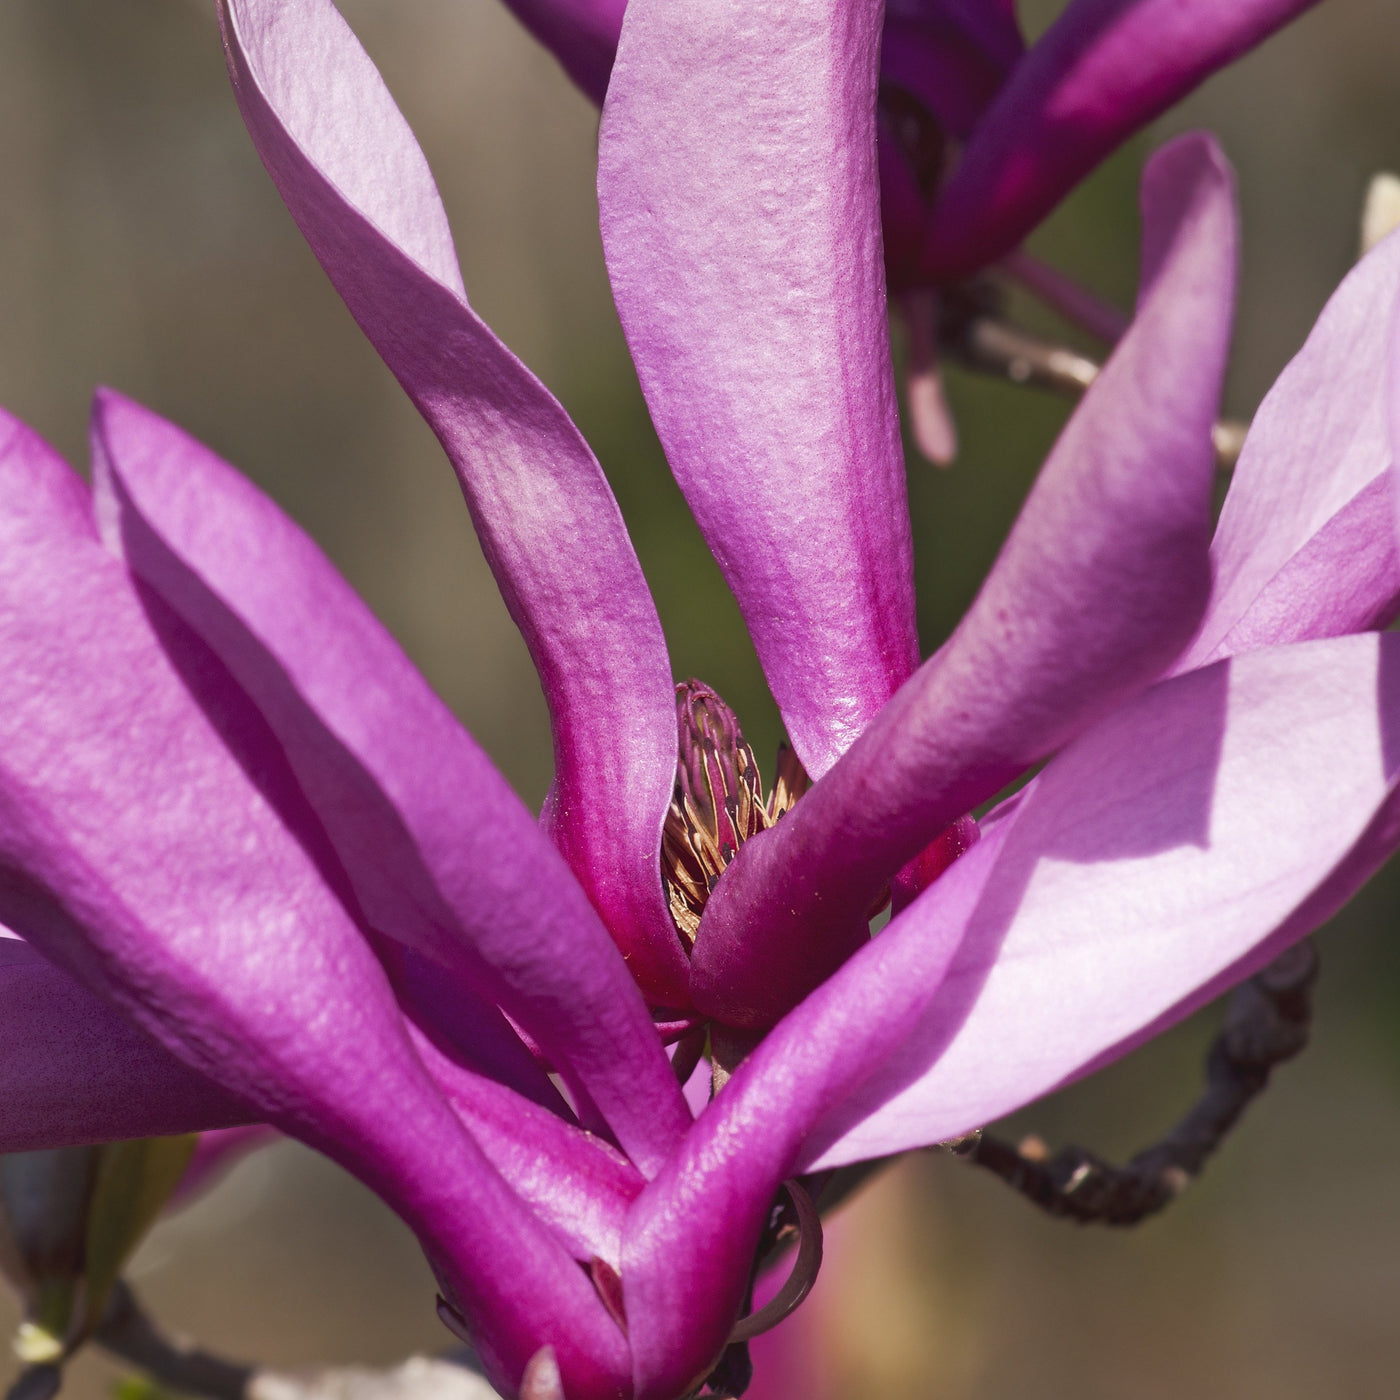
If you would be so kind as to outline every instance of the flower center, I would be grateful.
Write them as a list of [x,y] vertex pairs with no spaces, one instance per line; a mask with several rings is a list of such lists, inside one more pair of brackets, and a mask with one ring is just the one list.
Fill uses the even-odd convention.
[[806,790],[810,782],[797,756],[785,743],[779,746],[776,777],[766,802],[753,750],[746,744],[735,714],[713,689],[692,679],[677,686],[678,754],[676,785],[664,825],[661,863],[671,914],[687,950],[695,943],[704,906],[719,877],[746,840],[775,824]]

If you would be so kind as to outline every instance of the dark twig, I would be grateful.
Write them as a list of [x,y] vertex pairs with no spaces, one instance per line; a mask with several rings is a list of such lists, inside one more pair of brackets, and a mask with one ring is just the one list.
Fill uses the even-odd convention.
[[183,1345],[163,1335],[143,1311],[128,1285],[119,1281],[94,1339],[108,1352],[142,1370],[171,1390],[209,1400],[244,1400],[254,1368],[220,1358],[195,1347]]
[[1049,1214],[1086,1223],[1133,1225],[1166,1207],[1190,1185],[1253,1100],[1266,1086],[1274,1067],[1298,1054],[1308,1041],[1312,1009],[1312,994],[1318,967],[1315,949],[1305,940],[1233,992],[1224,1026],[1207,1055],[1205,1088],[1197,1102],[1166,1137],[1136,1155],[1125,1167],[1117,1167],[1079,1148],[1066,1148],[1051,1158],[1038,1138],[1027,1138],[1018,1147],[987,1133],[975,1134],[947,1147],[972,1163],[990,1171]]
[[29,1366],[20,1372],[7,1391],[5,1400],[52,1400],[62,1385],[62,1372],[59,1366],[52,1363],[41,1363]]

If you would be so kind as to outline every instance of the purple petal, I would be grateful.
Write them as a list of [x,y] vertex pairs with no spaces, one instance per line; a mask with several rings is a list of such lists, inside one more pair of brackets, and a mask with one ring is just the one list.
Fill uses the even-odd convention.
[[[1365,626],[1365,615],[1384,616],[1395,590],[1390,547],[1372,532],[1384,530],[1370,503],[1393,458],[1386,417],[1396,356],[1391,342],[1396,310],[1400,305],[1400,236],[1385,240],[1351,271],[1328,302],[1306,342],[1269,391],[1255,417],[1233,476],[1212,547],[1214,581],[1211,600],[1199,634],[1176,668],[1183,671],[1216,657],[1231,629],[1242,629],[1231,650],[1252,634],[1254,645],[1328,634],[1317,627]],[[1316,586],[1332,587],[1325,569],[1335,565],[1336,610]],[[1350,564],[1343,555],[1350,544],[1362,551]],[[1297,624],[1290,627],[1286,611],[1297,608]]]
[[357,320],[441,440],[458,474],[489,564],[540,672],[554,727],[556,778],[545,820],[630,963],[634,976],[657,1004],[684,1005],[686,964],[665,902],[659,867],[660,834],[674,779],[675,739],[672,681],[661,626],[615,502],[595,458],[559,405],[467,306],[443,211],[424,158],[371,62],[328,0],[223,0],[224,35],[237,99],[260,155],[318,258]]
[[879,0],[678,4],[631,0],[602,121],[599,179],[602,233],[614,295],[652,414],[673,471],[739,603],[796,750],[814,776],[827,769],[917,665],[908,510],[889,354],[881,255],[874,122]]
[[19,939],[0,936],[0,1142],[0,1153],[135,1137],[167,1135],[240,1123],[254,1115],[246,1106],[176,1058]]
[[1024,46],[1012,5],[975,0],[887,0],[883,35],[881,77],[915,96],[951,135],[965,139],[1023,54]]
[[552,53],[578,87],[598,106],[602,105],[614,59],[627,0],[505,0],[506,4],[530,33]]
[[599,1256],[616,1269],[620,1263],[620,1238],[626,1211],[645,1184],[645,1178],[615,1148],[495,1082],[452,1062],[421,1035],[413,1034],[414,1045],[441,1092],[491,1162],[515,1191],[554,1232],[575,1257],[585,1264]]
[[515,794],[309,537],[242,476],[171,424],[113,393],[102,394],[94,418],[94,474],[104,532],[114,549],[211,646],[261,709],[328,834],[368,921],[490,993],[594,1104],[644,1170],[656,1166],[690,1122],[641,994],[582,890]]
[[923,274],[937,281],[958,277],[986,266],[1014,248],[1066,193],[1129,136],[1162,113],[1219,68],[1228,64],[1315,2],[1305,0],[1073,0],[1008,79],[969,141],[960,165],[937,202],[923,257]]
[[473,958],[472,977],[454,975],[442,964],[389,937],[379,935],[373,940],[380,962],[385,968],[404,1017],[452,1060],[490,1078],[564,1118],[573,1118],[572,1112],[531,1048],[527,1047],[489,995],[489,976],[481,976],[480,964]]
[[[1161,684],[1089,733],[1047,767],[1019,805],[966,859],[968,880],[983,891],[971,909],[956,910],[959,944],[949,972],[910,1033],[854,1097],[827,1118],[802,1153],[803,1166],[830,1165],[939,1140],[985,1123],[1125,1051],[1253,971],[1334,912],[1400,843],[1395,794],[1400,758],[1400,637],[1345,637],[1256,652]],[[903,986],[920,942],[946,943],[952,914],[936,885],[870,951],[889,941],[889,962],[863,955],[818,995],[834,1006],[876,975],[885,989]]]
[[513,1384],[539,1346],[552,1342],[579,1395],[614,1394],[627,1370],[626,1344],[567,1251],[510,1190],[438,1094],[410,1043],[382,969],[313,854],[282,821],[275,799],[289,781],[279,745],[225,669],[154,595],[138,595],[81,510],[86,488],[49,449],[11,419],[0,439],[0,664],[8,679],[0,734],[0,917],[181,1060],[247,1105],[251,1115],[302,1138],[351,1170],[393,1206],[428,1246],[497,1379]]
[[774,830],[749,842],[722,878],[707,906],[692,960],[692,993],[700,1009],[740,1025],[771,1024],[865,942],[866,912],[886,881],[951,823],[1164,671],[1197,627],[1209,588],[1208,548],[1214,465],[1210,434],[1218,409],[1233,301],[1235,230],[1231,175],[1212,142],[1188,136],[1154,157],[1144,178],[1144,284],[1137,317],[1059,440],[984,587],[955,635],[886,708],[847,755]]
[[640,1196],[627,1225],[623,1272],[639,1396],[664,1395],[680,1364],[701,1364],[723,1341],[747,1280],[747,1262],[777,1184],[784,1176],[923,1146],[980,1126],[1117,1054],[1256,968],[1337,908],[1400,842],[1400,636],[1340,638],[1256,653],[1156,686],[1092,729],[1061,755],[938,883],[771,1032],[695,1125],[677,1159]]

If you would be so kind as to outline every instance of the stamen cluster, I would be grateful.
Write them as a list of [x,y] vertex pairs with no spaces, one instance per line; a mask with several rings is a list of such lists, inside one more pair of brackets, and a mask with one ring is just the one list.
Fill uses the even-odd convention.
[[810,781],[799,759],[786,743],[779,746],[776,773],[771,793],[766,802],[753,750],[746,744],[734,712],[711,688],[693,679],[677,685],[678,755],[676,785],[663,830],[662,867],[671,914],[687,950],[694,944],[704,906],[716,882],[746,840],[776,824],[806,790]]

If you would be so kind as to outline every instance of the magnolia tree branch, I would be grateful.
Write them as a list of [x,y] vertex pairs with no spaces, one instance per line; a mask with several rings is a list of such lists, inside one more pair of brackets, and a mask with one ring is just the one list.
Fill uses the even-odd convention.
[[1188,1187],[1269,1080],[1274,1067],[1298,1054],[1308,1042],[1318,964],[1314,947],[1305,940],[1233,992],[1223,1028],[1210,1047],[1206,1065],[1206,1086],[1195,1104],[1168,1135],[1119,1168],[1077,1147],[1066,1148],[1051,1158],[1041,1140],[1031,1136],[1015,1146],[984,1131],[948,1145],[948,1149],[996,1175],[1050,1215],[1088,1223],[1130,1226],[1163,1209]]
[[130,1288],[120,1281],[93,1339],[108,1352],[147,1373],[169,1389],[208,1400],[245,1400],[255,1368],[221,1358],[194,1346],[183,1344],[164,1335],[143,1311]]
[[[355,1366],[315,1368],[288,1373],[234,1362],[165,1336],[145,1313],[129,1287],[120,1283],[93,1339],[109,1353],[133,1365],[167,1390],[206,1400],[499,1400],[494,1390],[467,1358],[432,1358],[416,1356],[386,1370]],[[18,1394],[18,1385],[11,1393],[13,1400],[48,1400],[54,1391]],[[547,1390],[530,1399],[547,1400]]]

